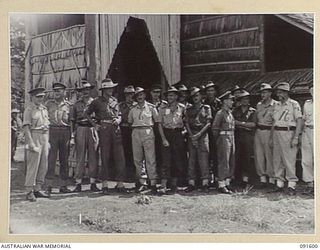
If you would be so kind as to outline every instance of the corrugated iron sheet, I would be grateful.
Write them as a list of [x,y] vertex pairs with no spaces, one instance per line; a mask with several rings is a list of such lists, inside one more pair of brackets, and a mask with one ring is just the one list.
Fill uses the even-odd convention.
[[181,76],[180,73],[180,17],[177,15],[135,15],[137,14],[130,15],[126,14],[118,15],[109,14],[107,15],[99,15],[100,27],[101,64],[101,68],[102,78],[106,75],[110,66],[115,51],[118,45],[121,36],[127,24],[129,18],[132,17],[142,19],[146,22],[150,35],[151,39],[156,51],[167,80],[170,85],[179,81]]

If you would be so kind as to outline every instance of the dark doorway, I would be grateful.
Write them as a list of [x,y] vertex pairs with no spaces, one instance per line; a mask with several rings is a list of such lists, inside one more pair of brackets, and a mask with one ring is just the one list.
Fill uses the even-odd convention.
[[125,29],[121,36],[120,41],[113,57],[108,73],[113,81],[119,83],[118,87],[119,99],[123,99],[123,91],[124,87],[130,85],[139,86],[148,89],[154,84],[162,84],[163,72],[156,52],[151,40],[147,26],[144,20],[136,18],[130,17],[128,21]]

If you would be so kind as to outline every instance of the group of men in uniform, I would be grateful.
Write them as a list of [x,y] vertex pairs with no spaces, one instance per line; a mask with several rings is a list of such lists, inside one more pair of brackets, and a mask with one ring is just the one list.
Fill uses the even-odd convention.
[[[185,180],[187,180],[186,192],[192,192],[199,186],[203,192],[209,192],[210,184],[216,180],[219,193],[230,194],[234,191],[236,182],[245,188],[252,184],[255,172],[260,177],[260,186],[275,185],[273,192],[284,192],[284,182],[288,182],[287,194],[294,195],[297,180],[295,163],[298,147],[298,139],[302,137],[302,156],[303,180],[308,183],[308,192],[313,192],[313,119],[312,100],[306,101],[302,112],[298,103],[289,97],[290,88],[288,83],[280,83],[273,89],[269,84],[263,83],[260,87],[261,100],[257,105],[257,110],[250,106],[250,94],[244,89],[237,87],[217,97],[218,88],[212,81],[208,82],[204,89],[195,87],[188,89],[182,84],[178,87],[170,87],[164,93],[166,101],[161,99],[162,86],[152,85],[150,102],[146,101],[147,93],[142,87],[127,86],[124,90],[124,101],[119,103],[114,96],[117,84],[107,77],[101,84],[101,95],[96,98],[89,96],[93,85],[84,80],[77,90],[80,97],[73,105],[64,99],[66,87],[63,83],[53,83],[54,99],[44,103],[45,88],[36,88],[29,91],[33,102],[25,109],[23,125],[25,131],[27,147],[27,170],[26,177],[27,199],[34,202],[38,197],[50,197],[52,187],[57,184],[61,193],[82,192],[82,182],[87,167],[90,180],[90,190],[106,195],[110,193],[108,181],[116,181],[115,191],[126,194],[125,182],[136,182],[136,192],[142,192],[151,188],[152,194],[164,194],[175,193]],[[68,189],[68,165],[69,147],[74,144],[76,148],[75,190]],[[55,170],[58,151],[60,167],[59,181],[55,180]],[[97,178],[102,181],[102,191],[96,186]],[[271,94],[275,90],[279,101],[272,100]],[[98,171],[99,154],[101,158],[101,170]],[[47,188],[47,192],[43,192],[43,183]]]

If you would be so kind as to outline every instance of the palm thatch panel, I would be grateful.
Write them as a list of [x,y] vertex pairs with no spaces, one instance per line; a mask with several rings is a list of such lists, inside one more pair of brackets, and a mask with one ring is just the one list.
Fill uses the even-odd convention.
[[238,47],[257,46],[260,44],[259,39],[259,31],[257,30],[253,30],[245,32],[244,32],[226,35],[211,38],[191,41],[189,42],[182,40],[182,52],[188,51],[205,50],[213,49],[230,48]]
[[[215,34],[225,33],[243,29],[250,28],[259,27],[259,17],[256,15],[225,15],[221,16],[210,16],[204,17],[201,21],[197,22],[184,22],[182,26],[182,39],[187,39]],[[199,16],[198,19],[199,21]]]
[[183,65],[197,64],[215,62],[235,61],[252,60],[259,60],[260,56],[260,51],[259,47],[254,49],[248,49],[230,50],[224,51],[226,50],[218,51],[209,51],[193,52],[187,53],[182,55],[182,61]]

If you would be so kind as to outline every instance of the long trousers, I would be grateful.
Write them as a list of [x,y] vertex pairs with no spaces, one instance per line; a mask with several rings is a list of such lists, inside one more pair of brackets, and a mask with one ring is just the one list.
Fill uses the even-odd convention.
[[25,185],[27,192],[33,191],[39,191],[44,183],[46,174],[48,169],[48,163],[47,158],[48,160],[49,143],[49,139],[48,132],[35,131],[31,131],[31,135],[35,145],[39,149],[37,153],[36,151],[26,150],[27,169],[26,174]]
[[50,186],[52,184],[50,180],[53,180],[55,176],[55,170],[57,159],[58,153],[59,151],[59,156],[60,168],[59,177],[61,178],[60,182],[61,186],[66,185],[68,177],[69,168],[68,163],[69,152],[70,146],[69,144],[71,136],[70,127],[50,127],[49,132],[49,139],[50,147],[48,159],[48,171],[46,176],[47,182]]
[[297,146],[291,148],[291,140],[294,135],[294,131],[276,131],[275,129],[273,136],[273,162],[275,174],[275,179],[276,177],[278,187],[283,187],[285,181],[288,181],[288,187],[296,188],[295,187],[298,180],[296,176],[296,158],[298,149]]
[[134,182],[135,181],[136,171],[133,159],[132,140],[132,130],[130,127],[126,126],[121,126],[122,137],[124,152],[126,164],[126,181],[130,182]]
[[198,162],[200,173],[200,178],[203,180],[208,180],[210,176],[209,175],[209,160],[208,156],[209,152],[209,143],[208,134],[206,134],[201,137],[198,140],[197,146],[193,145],[191,140],[188,141],[189,154],[188,169],[188,177],[189,181],[191,180],[195,180],[196,178],[196,163]]
[[217,146],[218,152],[217,150],[218,160],[218,168],[217,166],[218,181],[223,181],[228,178],[231,179],[233,178],[235,169],[235,148],[234,135],[220,135],[217,139]]
[[155,143],[155,139],[152,127],[140,127],[142,128],[136,127],[138,128],[133,128],[132,135],[132,141],[133,155],[134,161],[136,168],[136,178],[141,179],[143,165],[144,159],[145,161],[147,175],[151,182],[151,185],[155,185],[158,177],[156,169]]
[[313,182],[314,180],[314,164],[313,143],[313,132],[314,134],[313,128],[311,128],[305,127],[303,132],[302,135],[301,147],[302,161],[302,178],[304,182]]
[[87,154],[88,163],[88,167],[89,171],[88,174],[90,178],[96,178],[97,176],[97,169],[98,153],[96,149],[95,151],[94,144],[93,133],[91,127],[87,126],[78,126],[76,130],[76,161],[75,178],[78,179],[82,179],[84,175],[85,171],[86,163],[85,165],[86,156]]
[[240,131],[236,131],[235,140],[235,158],[236,164],[235,173],[235,177],[238,181],[241,180],[248,181],[249,178],[255,176],[255,169],[251,161],[251,156],[253,156],[253,141],[254,143],[253,134],[250,132]]
[[265,130],[257,129],[254,138],[254,156],[256,169],[257,173],[260,178],[264,178],[267,176],[270,178],[274,178],[274,170],[273,166],[272,149],[269,144],[270,138],[270,130]]
[[169,146],[167,147],[162,146],[162,162],[161,175],[161,179],[169,179],[174,178],[179,179],[183,178],[186,169],[187,159],[186,151],[184,149],[185,145],[184,144],[184,137],[182,134],[182,129],[170,129],[164,128],[163,130],[166,138],[169,142]]
[[[111,124],[101,124],[99,135],[100,148],[102,165],[101,172],[101,180],[104,181],[111,180],[120,182],[125,180],[125,162],[121,131],[119,127]],[[112,154],[113,163],[115,164],[111,164],[111,156]]]

